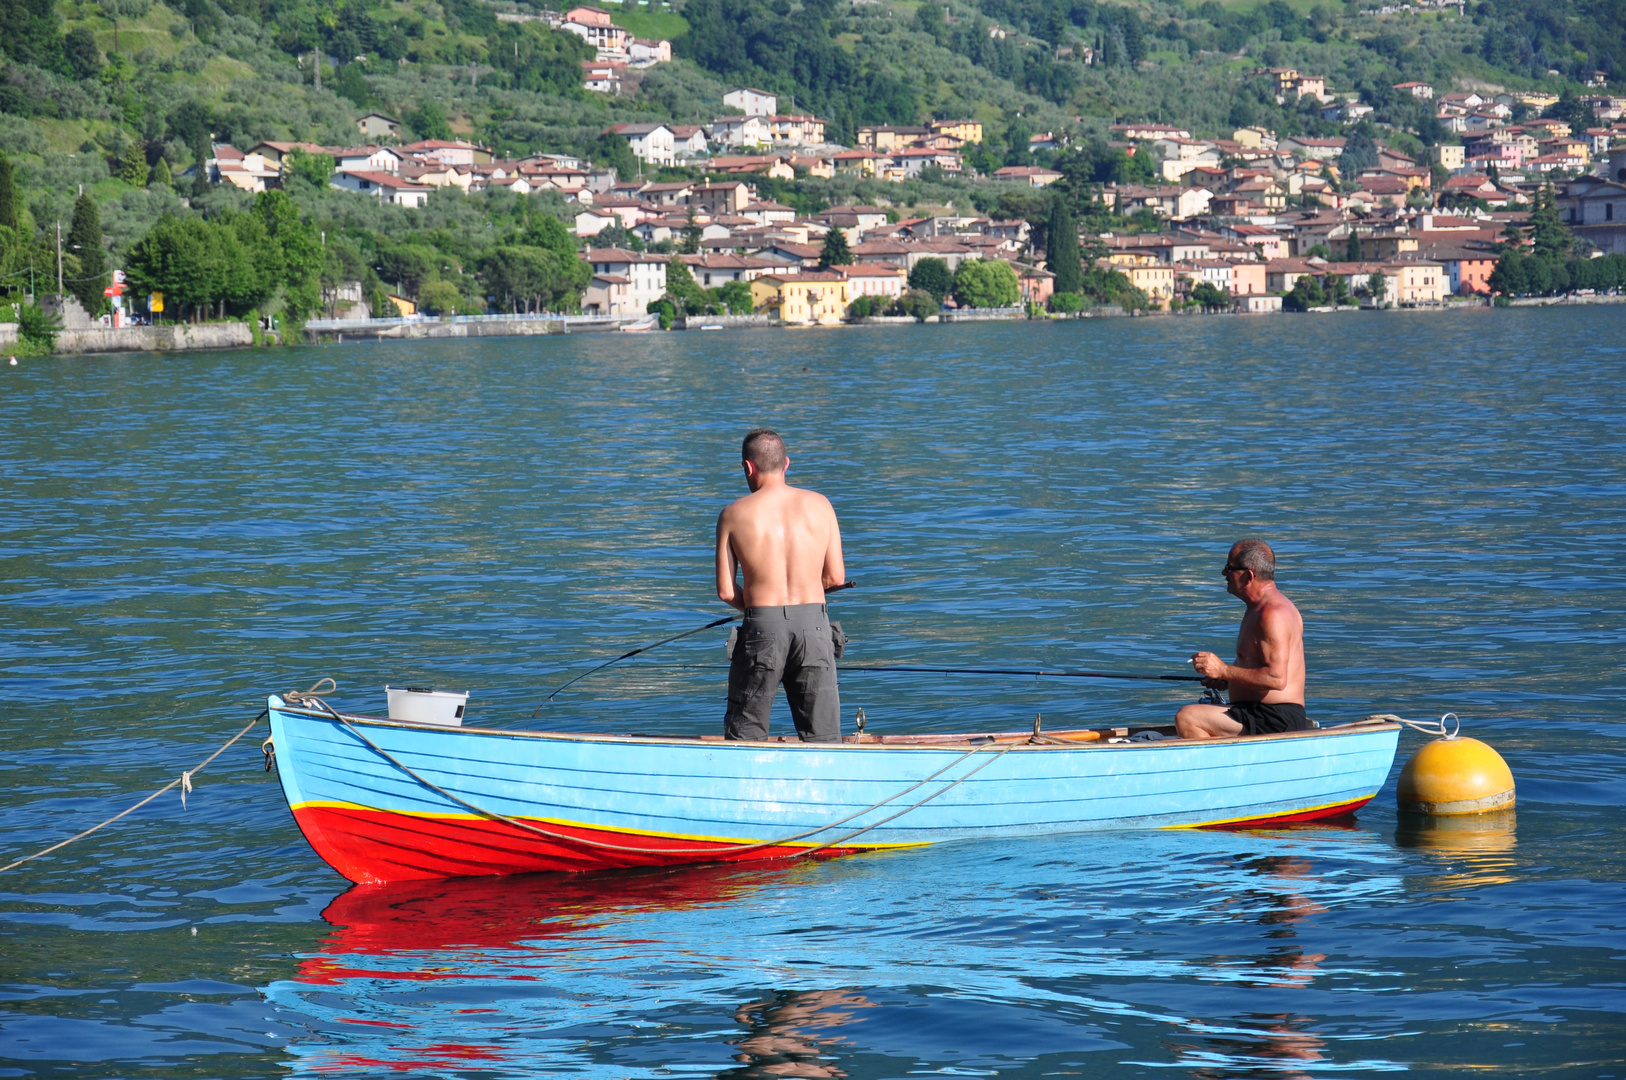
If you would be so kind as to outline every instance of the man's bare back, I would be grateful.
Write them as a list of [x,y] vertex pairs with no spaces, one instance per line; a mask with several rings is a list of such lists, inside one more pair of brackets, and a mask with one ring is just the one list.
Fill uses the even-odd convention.
[[[716,539],[717,592],[720,599],[738,609],[824,603],[826,590],[845,582],[839,523],[828,499],[814,491],[792,487],[784,480],[789,458],[784,469],[765,474],[750,461],[743,463],[752,493],[731,503],[718,517]],[[743,585],[737,581],[737,572],[743,572]]]
[[725,739],[767,740],[772,702],[779,686],[783,683],[798,735],[803,741],[839,742],[839,695],[833,634],[825,604],[825,591],[845,583],[839,524],[830,502],[817,492],[791,487],[784,478],[790,462],[781,438],[769,429],[750,431],[742,444],[742,464],[751,493],[724,508],[717,521],[715,558],[717,594],[721,600],[744,612],[730,666],[728,706],[724,722]]
[[1277,590],[1274,579],[1274,555],[1263,541],[1249,539],[1232,546],[1224,571],[1228,591],[1248,605],[1237,638],[1235,664],[1227,664],[1213,653],[1199,652],[1192,657],[1193,667],[1211,689],[1230,690],[1232,706],[1197,704],[1185,706],[1176,715],[1176,728],[1183,738],[1203,738],[1261,734],[1306,729],[1311,725],[1304,713],[1306,670],[1303,645],[1303,621],[1293,602]]

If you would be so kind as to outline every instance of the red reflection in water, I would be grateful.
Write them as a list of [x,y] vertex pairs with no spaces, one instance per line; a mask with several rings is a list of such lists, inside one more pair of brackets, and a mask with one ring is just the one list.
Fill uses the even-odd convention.
[[[392,956],[448,949],[525,948],[539,939],[556,939],[599,929],[619,914],[678,909],[729,902],[797,873],[797,868],[745,869],[724,865],[592,874],[546,874],[403,882],[378,885],[358,885],[337,897],[322,914],[335,930],[323,941],[321,954],[302,961],[296,979],[306,983],[335,984],[353,978],[379,977],[394,980],[433,980],[462,977],[465,973],[454,968],[430,967],[414,970],[368,970],[347,962],[356,956]],[[516,974],[509,978],[523,980],[535,977]]]

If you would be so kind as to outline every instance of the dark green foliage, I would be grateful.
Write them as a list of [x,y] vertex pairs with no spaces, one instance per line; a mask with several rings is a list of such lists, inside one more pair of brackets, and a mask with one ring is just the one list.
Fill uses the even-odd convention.
[[1205,311],[1229,308],[1231,303],[1229,294],[1209,281],[1204,280],[1197,283],[1192,289],[1190,295],[1191,301],[1203,307]]
[[953,275],[953,293],[957,306],[964,308],[997,308],[1014,306],[1020,302],[1020,282],[1011,264],[1003,260],[978,260],[963,261]]
[[827,269],[832,266],[851,265],[856,261],[849,247],[844,230],[833,226],[825,236],[818,264],[821,269]]
[[1328,301],[1320,279],[1314,274],[1304,274],[1297,279],[1292,290],[1283,296],[1283,310],[1303,312],[1311,308],[1325,305]]
[[439,275],[442,259],[441,253],[432,247],[421,243],[407,243],[379,250],[378,272],[384,280],[395,283],[402,294],[408,297],[416,297],[423,286]]
[[837,44],[831,32],[835,5],[816,0],[793,12],[784,0],[691,0],[683,10],[691,30],[675,42],[676,50],[703,68],[729,80],[743,82],[795,98],[798,108],[814,110],[834,124],[833,136],[850,140],[854,125],[873,122],[909,123],[919,118],[920,104],[915,83],[892,73],[868,67]]
[[[222,301],[227,293],[248,295],[255,278],[246,255],[229,224],[193,218],[165,217],[132,247],[126,259],[127,279],[134,294],[164,293],[167,308],[178,316],[209,314],[209,309]],[[256,303],[264,296],[252,296]]]
[[1476,7],[1474,20],[1486,28],[1479,52],[1489,63],[1531,78],[1544,79],[1548,70],[1553,68],[1580,83],[1598,69],[1617,78],[1626,62],[1626,3],[1621,0],[1545,0],[1537,5],[1525,0],[1485,0]]
[[335,161],[331,155],[311,153],[299,148],[295,148],[284,158],[284,171],[286,175],[316,186],[324,186],[329,182],[335,167]]
[[860,295],[849,305],[849,315],[853,318],[867,318],[873,314],[873,298],[868,295]]
[[1076,294],[1082,291],[1083,274],[1078,241],[1078,232],[1068,197],[1059,192],[1053,199],[1046,235],[1046,268],[1055,275],[1054,290],[1058,293]]
[[949,270],[945,260],[934,257],[927,257],[916,262],[909,272],[908,281],[911,290],[923,291],[931,295],[936,304],[940,305],[945,297],[954,289],[954,276]]
[[104,65],[102,54],[91,31],[81,25],[69,31],[63,38],[62,47],[65,59],[74,76],[80,79],[92,79],[100,74]]
[[301,322],[317,306],[319,299],[319,276],[324,261],[321,239],[311,224],[300,217],[298,209],[286,192],[273,190],[257,195],[254,206],[254,215],[264,228],[268,244],[268,258],[275,260],[273,285],[284,286],[286,308],[292,318]]
[[14,167],[4,152],[0,150],[0,225],[12,229],[18,228],[21,205],[21,199],[15,177]]
[[569,254],[527,245],[503,245],[479,259],[477,272],[488,293],[494,296],[499,306],[513,312],[535,312],[576,307],[590,279],[590,271],[586,263]]
[[1373,136],[1374,132],[1370,125],[1363,123],[1348,135],[1344,150],[1338,160],[1339,175],[1346,180],[1352,180],[1365,170],[1376,168],[1378,164],[1377,147]]
[[911,288],[900,297],[895,306],[897,314],[913,317],[919,322],[923,322],[928,318],[938,313],[940,306],[939,298],[924,289]]
[[192,319],[247,313],[281,290],[289,317],[300,322],[317,305],[323,256],[320,241],[309,224],[300,219],[290,197],[283,190],[259,194],[250,213],[229,212],[211,220],[166,216],[131,247],[124,264],[134,294],[164,293],[167,312]]
[[52,67],[61,58],[62,46],[58,31],[59,25],[53,0],[5,0],[0,5],[0,53],[14,60],[46,68]]
[[749,284],[742,281],[732,281],[710,291],[714,299],[725,307],[730,314],[739,315],[748,315],[754,311],[754,302]]
[[1093,252],[1086,251],[1086,260],[1089,264],[1084,275],[1082,294],[1100,304],[1117,304],[1130,311],[1143,310],[1149,305],[1149,300],[1143,291],[1134,286],[1126,275],[1103,262],[1097,263]]
[[595,51],[574,33],[552,30],[540,22],[522,23],[502,23],[490,42],[490,62],[500,70],[508,73],[514,88],[569,98],[583,98],[587,93],[582,89],[580,61],[592,59]]
[[116,167],[112,170],[117,177],[137,187],[141,187],[147,184],[150,174],[144,146],[138,142],[132,142],[118,158],[116,162]]
[[695,280],[686,263],[681,259],[675,256],[668,261],[666,279],[666,297],[672,299],[678,306],[680,310],[687,311],[692,305],[696,311],[704,306],[706,299],[706,292]]
[[431,101],[407,112],[404,117],[406,125],[422,139],[449,140],[453,139],[453,133],[444,110],[438,103]]
[[1049,298],[1048,309],[1053,312],[1063,314],[1075,314],[1083,310],[1085,303],[1085,298],[1077,292],[1056,292]]
[[353,62],[344,64],[339,70],[330,88],[360,108],[370,108],[374,103],[370,87],[364,78],[363,65]]
[[66,251],[76,257],[79,267],[77,278],[69,287],[86,311],[93,315],[101,313],[106,301],[103,291],[107,286],[106,265],[100,215],[97,205],[89,195],[81,194],[76,198],[71,224],[64,241]]
[[1537,193],[1529,219],[1532,247],[1535,256],[1549,263],[1560,262],[1568,255],[1573,245],[1573,239],[1556,206],[1554,191],[1549,185]]
[[54,348],[56,338],[62,329],[61,321],[53,314],[37,306],[25,304],[19,307],[19,335],[23,340],[48,352]]

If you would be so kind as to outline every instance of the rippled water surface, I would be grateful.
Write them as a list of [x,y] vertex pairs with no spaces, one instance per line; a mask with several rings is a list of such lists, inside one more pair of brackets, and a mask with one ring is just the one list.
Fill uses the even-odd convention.
[[[1626,756],[1626,309],[1600,309],[649,335],[389,344],[211,354],[35,360],[0,370],[0,865],[106,818],[200,761],[277,692],[336,677],[335,704],[379,712],[384,682],[469,689],[478,722],[519,726],[545,690],[600,659],[715,618],[709,544],[716,510],[740,491],[738,436],[760,422],[787,434],[795,479],[830,494],[842,518],[853,590],[837,601],[854,662],[1077,667],[1174,674],[1197,647],[1228,651],[1239,610],[1218,575],[1230,541],[1255,532],[1277,545],[1281,585],[1306,614],[1311,714],[1335,722],[1379,711],[1429,718],[1451,709],[1506,757],[1519,780],[1517,817],[1437,824],[1396,817],[1391,783],[1357,819],[1301,830],[1124,833],[956,845],[813,864],[462,881],[350,890],[303,842],[251,736],[199,775],[185,807],[173,792],[99,834],[0,876],[0,1077],[480,1077],[1309,1076],[1322,1073],[1585,1077],[1626,1075]],[[885,731],[1164,720],[1188,697],[1179,686],[849,673],[842,704]],[[714,731],[722,720],[722,630],[596,674],[547,707],[538,723],[564,730]],[[1407,733],[1395,770],[1423,739]]]

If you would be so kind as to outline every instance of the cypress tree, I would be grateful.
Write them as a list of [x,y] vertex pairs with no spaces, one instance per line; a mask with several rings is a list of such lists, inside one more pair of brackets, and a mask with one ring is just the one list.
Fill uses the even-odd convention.
[[70,290],[80,301],[88,314],[99,314],[105,301],[103,291],[106,286],[106,264],[103,243],[103,236],[98,207],[90,195],[82,194],[76,199],[71,225],[66,239],[69,250],[78,258],[80,269],[78,276],[81,280],[74,282]]
[[1047,268],[1055,275],[1054,293],[1082,293],[1083,280],[1076,224],[1064,193],[1053,197],[1047,232]]
[[1537,195],[1529,218],[1532,242],[1535,254],[1549,261],[1561,261],[1569,252],[1572,242],[1570,234],[1559,213],[1551,185],[1547,185]]
[[831,266],[842,265],[853,265],[856,261],[847,242],[844,231],[838,227],[831,227],[825,238],[819,261],[819,269],[827,269]]
[[1351,230],[1346,247],[1345,260],[1349,262],[1361,262],[1364,258],[1361,240],[1358,234]]
[[0,151],[0,225],[14,229],[19,228],[20,199],[15,180],[13,167],[6,155]]

